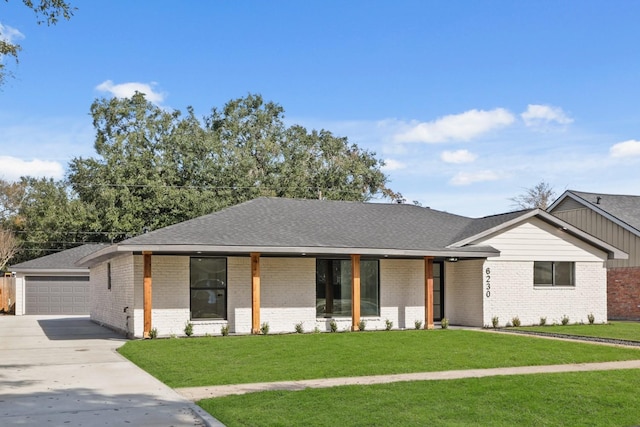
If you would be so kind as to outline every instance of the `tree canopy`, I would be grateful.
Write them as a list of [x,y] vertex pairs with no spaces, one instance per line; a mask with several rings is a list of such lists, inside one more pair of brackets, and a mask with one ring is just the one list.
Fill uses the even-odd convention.
[[403,197],[387,188],[387,176],[380,170],[384,164],[375,154],[325,130],[309,131],[301,125],[285,126],[283,107],[253,94],[232,100],[201,118],[197,118],[192,108],[187,109],[186,114],[161,108],[147,101],[139,92],[130,98],[97,99],[91,106],[95,135],[95,157],[76,157],[70,161],[66,181],[24,177],[19,183],[5,185],[0,201],[4,201],[4,223],[9,224],[23,242],[24,252],[20,259],[43,255],[49,250],[66,248],[75,243],[95,241],[116,241],[219,210],[261,196],[364,201],[380,196],[396,200]]

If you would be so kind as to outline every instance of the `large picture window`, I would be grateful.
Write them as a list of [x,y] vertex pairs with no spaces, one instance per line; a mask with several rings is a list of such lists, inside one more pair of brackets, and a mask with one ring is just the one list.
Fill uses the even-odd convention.
[[227,319],[227,267],[226,258],[212,258],[202,257],[202,258],[190,258],[190,293],[191,319]]
[[[350,260],[323,259],[317,259],[316,264],[316,311],[318,317],[347,317],[352,315],[351,283],[352,267]],[[362,316],[379,316],[379,262],[375,260],[361,260],[360,264],[361,276],[360,294],[361,292],[360,310]]]
[[534,286],[575,286],[574,275],[574,262],[561,262],[539,261],[534,261]]

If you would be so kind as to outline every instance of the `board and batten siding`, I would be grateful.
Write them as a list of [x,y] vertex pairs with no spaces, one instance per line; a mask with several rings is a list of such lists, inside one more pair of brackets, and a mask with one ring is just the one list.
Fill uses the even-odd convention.
[[640,267],[640,237],[628,230],[589,208],[582,207],[578,209],[565,209],[568,207],[563,203],[556,209],[551,213],[556,217],[594,236],[625,252],[629,255],[628,259],[607,260],[607,266],[611,268],[626,267]]

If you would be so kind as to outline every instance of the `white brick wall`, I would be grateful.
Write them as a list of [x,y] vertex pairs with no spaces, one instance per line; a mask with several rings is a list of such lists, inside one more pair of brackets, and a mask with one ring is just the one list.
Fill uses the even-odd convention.
[[[492,316],[498,316],[502,325],[517,315],[524,325],[538,323],[541,316],[546,316],[549,323],[558,322],[564,314],[572,321],[586,321],[588,313],[594,313],[598,322],[606,321],[606,271],[603,262],[576,262],[576,288],[533,288],[533,261],[503,261],[494,259],[445,263],[445,315],[452,324],[476,326],[490,325]],[[305,330],[329,330],[329,320],[316,318],[315,283],[315,258],[279,258],[261,257],[261,322],[268,322],[272,333],[293,332],[297,323],[302,321]],[[141,338],[143,326],[143,303],[142,298],[143,276],[142,255],[124,255],[111,260],[112,288],[107,291],[106,262],[91,268],[91,284],[92,294],[91,319]],[[363,317],[369,330],[384,329],[386,319],[392,321],[395,328],[413,328],[415,320],[424,321],[424,260],[382,259],[380,263],[380,316]],[[189,256],[153,256],[152,261],[152,327],[157,328],[159,336],[184,335],[184,325],[190,320]],[[251,332],[251,280],[250,257],[227,258],[228,282],[227,306],[228,320],[192,320],[195,335],[218,335],[222,326],[228,325],[231,333],[247,334]],[[491,295],[485,296],[484,271],[490,267]],[[350,329],[351,318],[335,318],[339,330]]]
[[124,333],[129,333],[133,331],[134,290],[131,284],[134,279],[134,261],[132,256],[124,255],[111,259],[111,289],[108,290],[107,263],[103,263],[90,269],[90,293],[91,297],[90,312],[90,318],[100,324],[105,324]]
[[380,261],[380,295],[381,313],[380,320],[367,326],[368,329],[385,329],[385,319],[392,321],[395,328],[414,328],[415,321],[419,320],[424,324],[425,319],[424,300],[424,260],[408,260],[386,259]]
[[541,317],[547,317],[547,324],[559,323],[564,315],[568,316],[571,322],[588,322],[587,316],[592,313],[598,323],[605,322],[607,318],[606,295],[606,269],[603,262],[575,262],[575,287],[533,287],[533,262],[487,260],[484,264],[483,270],[486,282],[486,269],[490,268],[490,296],[486,296],[486,283],[483,288],[484,312],[483,323],[491,326],[492,316],[499,316],[499,326],[503,326],[517,315],[523,325],[539,324]]
[[482,272],[483,260],[467,260],[454,263],[445,263],[445,307],[444,316],[449,319],[451,325],[483,326],[482,287]]

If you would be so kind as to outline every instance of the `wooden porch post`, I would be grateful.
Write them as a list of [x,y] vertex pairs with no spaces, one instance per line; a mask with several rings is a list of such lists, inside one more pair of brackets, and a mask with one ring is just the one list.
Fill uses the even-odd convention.
[[251,264],[252,286],[252,327],[251,334],[260,334],[260,253],[251,253]]
[[143,338],[149,338],[151,329],[152,319],[152,261],[151,263],[152,252],[144,251],[143,254]]
[[360,271],[360,255],[351,255],[352,271],[352,281],[351,285],[352,295],[352,331],[359,331],[360,315],[361,274]]
[[434,329],[433,306],[433,257],[425,257],[425,322],[424,329]]

